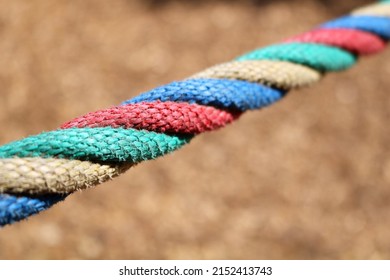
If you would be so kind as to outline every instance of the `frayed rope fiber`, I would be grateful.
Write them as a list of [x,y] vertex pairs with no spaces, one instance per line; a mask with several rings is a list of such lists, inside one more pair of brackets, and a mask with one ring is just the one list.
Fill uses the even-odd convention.
[[285,96],[289,90],[310,85],[318,81],[325,73],[347,69],[356,64],[358,56],[372,54],[382,51],[390,37],[390,0],[354,10],[351,14],[318,26],[313,30],[285,40],[281,43],[256,50],[241,56],[233,61],[214,66],[198,73],[187,79],[158,87],[124,102],[118,106],[92,112],[67,122],[58,129],[15,141],[0,147],[0,226],[10,224],[40,212],[63,200],[73,192],[102,183],[121,174],[137,163],[159,157],[176,150],[188,143],[197,134],[218,129],[232,122],[246,111],[263,108],[276,102]]

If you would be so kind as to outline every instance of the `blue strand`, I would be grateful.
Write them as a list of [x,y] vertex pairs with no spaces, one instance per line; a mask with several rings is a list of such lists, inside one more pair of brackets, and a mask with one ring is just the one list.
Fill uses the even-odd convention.
[[6,194],[0,194],[0,227],[9,224],[22,220],[30,216],[38,213],[52,206],[58,202],[64,200],[67,195],[60,194],[39,196],[35,197],[31,196],[31,197],[25,195],[21,196],[18,196]]
[[122,105],[147,101],[157,101],[155,100],[165,101],[186,102],[212,106],[223,109],[242,111],[257,109],[267,106],[281,99],[285,94],[285,92],[258,84],[244,81],[224,79],[190,79],[182,81],[174,82],[154,89],[133,98],[122,103]]
[[344,28],[361,30],[373,33],[387,40],[390,40],[390,17],[368,16],[347,16],[334,20],[330,21],[320,26],[323,28]]

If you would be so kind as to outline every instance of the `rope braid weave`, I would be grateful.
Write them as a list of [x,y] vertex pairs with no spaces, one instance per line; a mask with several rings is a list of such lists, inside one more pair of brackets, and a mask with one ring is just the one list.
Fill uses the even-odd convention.
[[318,81],[326,72],[343,70],[355,65],[358,56],[372,54],[382,51],[390,37],[390,0],[386,0],[373,5],[355,10],[351,14],[324,24],[309,32],[288,39],[279,44],[259,49],[241,56],[234,61],[218,65],[205,70],[185,80],[159,87],[124,102],[118,106],[90,113],[65,123],[57,130],[43,133],[10,143],[0,147],[0,227],[26,218],[50,207],[56,203],[63,200],[73,192],[102,183],[124,172],[137,163],[159,157],[178,149],[189,142],[196,134],[220,128],[233,121],[246,111],[257,109],[270,105],[284,97],[289,90],[310,85]]

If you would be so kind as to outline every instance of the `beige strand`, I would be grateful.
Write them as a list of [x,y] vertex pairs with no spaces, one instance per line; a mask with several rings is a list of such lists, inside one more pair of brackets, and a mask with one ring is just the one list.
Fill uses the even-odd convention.
[[387,5],[375,4],[364,7],[357,9],[352,12],[352,15],[361,16],[365,15],[366,16],[390,16],[390,3]]
[[236,61],[220,64],[209,68],[192,76],[191,78],[220,78],[242,80],[259,83],[285,90],[292,89],[309,85],[318,81],[321,77],[320,73],[308,67],[290,62],[282,61],[260,60],[256,61]]
[[81,189],[85,189],[104,182],[113,178],[124,172],[130,168],[131,164],[127,163],[121,164],[110,164],[106,163],[102,164],[85,161],[50,158],[8,158],[4,159],[0,159],[0,169],[2,170],[0,178],[0,193],[12,193],[16,194],[20,193],[37,194],[62,193],[69,193]]

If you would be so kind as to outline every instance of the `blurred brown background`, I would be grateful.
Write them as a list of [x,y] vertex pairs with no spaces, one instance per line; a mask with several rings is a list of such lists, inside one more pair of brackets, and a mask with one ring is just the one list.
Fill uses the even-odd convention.
[[[197,137],[192,143],[174,154],[140,165],[119,178],[94,189],[74,194],[64,202],[37,216],[0,230],[0,259],[276,259],[390,259],[390,130],[388,125],[390,106],[390,50],[378,55],[362,59],[358,65],[349,71],[329,75],[314,87],[293,92],[282,101],[267,109],[246,114],[237,122],[222,130]],[[56,0],[0,0],[0,144],[32,134],[57,128],[63,122],[87,112],[111,106],[158,85],[181,79],[214,64],[226,61],[257,47],[273,43],[306,30],[320,23],[343,14],[355,7],[372,2],[352,0],[344,1],[216,1]]]

